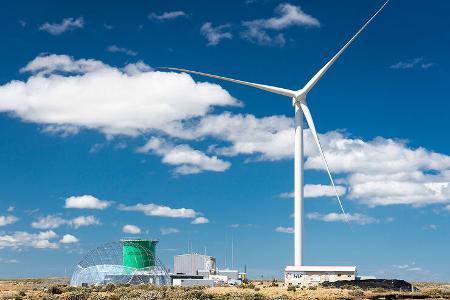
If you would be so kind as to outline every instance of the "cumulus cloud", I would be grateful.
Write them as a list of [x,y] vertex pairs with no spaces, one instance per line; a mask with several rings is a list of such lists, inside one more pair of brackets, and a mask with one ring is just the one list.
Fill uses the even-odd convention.
[[150,20],[157,21],[163,21],[170,20],[182,17],[186,18],[189,16],[183,11],[172,11],[168,12],[165,12],[161,14],[152,13],[148,15],[148,17]]
[[107,51],[114,53],[122,53],[131,56],[136,56],[137,54],[138,53],[130,49],[122,47],[118,47],[117,45],[112,45],[107,48]]
[[267,31],[279,31],[286,28],[294,26],[319,27],[321,23],[317,19],[303,12],[300,7],[287,3],[281,3],[275,10],[276,16],[266,19],[260,19],[242,22],[245,29],[241,34],[243,38],[260,45],[274,45],[283,46],[286,42],[283,33],[271,34]]
[[208,219],[204,217],[198,217],[194,219],[191,223],[192,224],[205,224],[209,223],[209,219]]
[[225,112],[218,115],[208,115],[200,119],[197,123],[193,123],[180,127],[176,127],[166,128],[166,133],[176,137],[187,139],[196,139],[209,136],[229,143],[229,146],[219,147],[211,147],[210,151],[220,155],[229,156],[234,156],[243,154],[248,155],[259,155],[258,160],[276,160],[289,158],[293,158],[293,119],[283,116],[274,116],[259,118],[249,114],[233,114]]
[[50,230],[46,231],[37,233],[30,233],[22,231],[18,231],[12,234],[8,234],[0,235],[0,249],[7,248],[12,248],[14,249],[26,247],[38,248],[42,249],[46,248],[55,249],[60,246],[56,243],[52,241],[52,240],[58,237],[54,231]]
[[[306,184],[304,187],[304,197],[306,198],[329,197],[335,197],[336,195],[334,190],[332,186],[331,185],[313,184]],[[346,192],[346,187],[342,186],[336,186],[336,189],[339,196],[343,196]],[[295,197],[293,192],[288,192],[290,193],[283,193],[279,195],[279,197],[284,198],[291,198]]]
[[89,209],[97,209],[101,210],[105,209],[111,205],[113,201],[108,201],[100,200],[93,196],[89,195],[84,195],[82,196],[74,196],[68,197],[65,201],[65,208]]
[[93,216],[81,216],[71,219],[65,219],[59,216],[55,215],[48,215],[40,218],[36,221],[32,222],[31,227],[39,229],[54,229],[64,225],[73,226],[71,227],[78,228],[84,226],[97,225],[101,223]]
[[202,35],[206,38],[208,42],[207,46],[214,46],[219,44],[221,40],[226,39],[231,39],[233,35],[229,32],[224,30],[226,30],[232,25],[228,24],[225,24],[214,27],[211,22],[207,22],[202,25],[200,31]]
[[98,220],[93,216],[80,216],[73,219],[72,219],[70,224],[75,228],[78,228],[83,226],[98,225],[100,224],[100,221]]
[[10,215],[6,216],[0,216],[0,227],[12,224],[18,221],[18,218],[14,216]]
[[167,206],[163,206],[155,204],[142,204],[140,203],[132,206],[119,205],[119,210],[126,211],[134,211],[143,212],[145,215],[150,216],[168,217],[173,218],[196,218],[199,213],[192,209],[186,208],[171,208]]
[[162,235],[166,235],[170,234],[179,233],[180,231],[179,229],[175,228],[168,227],[164,227],[160,229],[160,231]]
[[20,71],[31,72],[31,76],[25,81],[15,80],[0,86],[0,112],[11,113],[25,121],[51,126],[53,131],[59,129],[88,128],[98,130],[108,135],[127,135],[134,136],[144,132],[159,131],[175,126],[175,123],[206,115],[214,106],[235,106],[239,104],[230,94],[218,85],[204,82],[196,83],[189,75],[172,72],[162,72],[146,71],[140,66],[135,65],[131,74],[125,69],[109,66],[98,60],[88,59],[76,60],[68,55],[47,55],[36,58]]
[[59,35],[67,31],[72,31],[76,29],[79,29],[84,27],[84,20],[81,16],[77,18],[65,18],[60,22],[62,23],[49,23],[47,22],[40,26],[39,30],[45,31],[53,35]]
[[434,63],[427,62],[424,58],[416,58],[408,60],[404,61],[401,61],[390,66],[391,69],[400,70],[417,68],[424,69],[428,69],[435,65],[434,64]]
[[436,174],[427,174],[422,171],[414,171],[412,172],[402,172],[391,174],[361,174],[359,173],[350,175],[348,181],[351,187],[349,197],[364,203],[371,207],[376,206],[382,206],[396,204],[400,204],[411,205],[417,207],[433,204],[446,203],[450,203],[450,171],[446,171]]
[[76,237],[70,234],[65,234],[61,240],[59,242],[62,244],[69,244],[78,243],[79,241],[80,240]]
[[139,234],[141,233],[141,229],[137,226],[129,224],[123,226],[122,230],[124,233],[135,234]]
[[343,214],[339,213],[334,213],[322,214],[315,212],[307,214],[307,218],[311,220],[314,220],[328,222],[346,222],[348,219],[348,222],[357,224],[361,225],[365,225],[379,222],[379,220],[375,218],[362,214],[357,213],[353,214],[347,214],[347,217]]
[[175,146],[170,144],[159,138],[152,138],[143,146],[137,149],[138,152],[145,153],[150,151],[158,155],[162,156],[162,163],[178,166],[175,170],[175,173],[182,175],[199,173],[205,171],[223,172],[229,168],[231,164],[218,158],[215,156],[208,156],[201,151],[192,149],[189,145],[179,145]]
[[280,226],[275,228],[275,231],[281,233],[287,233],[291,234],[294,233],[294,228],[290,227],[284,227]]
[[[248,161],[292,159],[294,146],[292,117],[280,116],[257,117],[247,114],[235,114],[228,112],[214,114],[213,109],[241,105],[238,101],[218,85],[195,82],[189,75],[170,72],[155,72],[142,62],[128,65],[123,68],[112,67],[98,60],[88,59],[77,60],[65,55],[38,56],[20,71],[32,73],[26,81],[12,81],[0,86],[0,112],[10,113],[25,121],[44,125],[46,131],[54,133],[61,132],[74,135],[82,128],[94,129],[108,135],[150,136],[148,143],[140,148],[140,152],[150,152],[161,156],[164,163],[176,166],[175,174],[197,173],[206,170],[219,172],[228,169],[231,164],[218,157],[244,155]],[[319,135],[332,172],[349,199],[371,206],[399,204],[418,206],[433,204],[450,205],[450,156],[425,149],[410,147],[406,141],[380,137],[370,140],[355,138],[338,130]],[[325,166],[309,131],[305,129],[305,168],[311,170],[323,170]],[[207,149],[193,149],[188,142],[200,140],[211,142]],[[318,191],[310,191],[312,196],[322,193],[327,194],[326,186],[321,186]]]

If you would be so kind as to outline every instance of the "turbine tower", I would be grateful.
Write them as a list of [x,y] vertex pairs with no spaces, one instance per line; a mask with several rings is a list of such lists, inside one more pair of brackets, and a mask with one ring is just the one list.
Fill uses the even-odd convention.
[[334,56],[314,75],[304,87],[298,90],[293,90],[266,85],[243,81],[211,74],[204,73],[185,69],[169,67],[159,68],[170,70],[189,73],[210,77],[235,83],[252,87],[291,98],[295,113],[295,134],[294,169],[294,248],[295,266],[299,267],[303,265],[303,229],[304,215],[303,211],[304,203],[304,157],[303,134],[303,114],[306,120],[322,158],[335,193],[341,210],[346,219],[348,220],[344,209],[332,177],[327,161],[321,146],[311,114],[306,101],[306,96],[326,72],[341,55],[378,14],[380,13],[390,0],[387,0],[378,10]]

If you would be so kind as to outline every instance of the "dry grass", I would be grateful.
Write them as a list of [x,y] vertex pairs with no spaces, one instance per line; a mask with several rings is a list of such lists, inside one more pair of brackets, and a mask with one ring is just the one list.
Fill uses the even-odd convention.
[[78,288],[67,286],[67,281],[60,279],[25,279],[21,280],[0,280],[0,299],[13,299],[17,300],[24,299],[71,300],[121,300],[134,299],[155,300],[160,299],[177,300],[181,299],[200,300],[236,300],[240,299],[249,300],[272,300],[315,299],[320,300],[331,299],[383,299],[395,297],[399,299],[417,298],[440,299],[450,299],[450,284],[428,283],[414,283],[422,292],[411,293],[403,292],[393,292],[378,290],[364,291],[358,288],[345,289],[316,287],[310,288],[297,288],[288,290],[281,283],[276,286],[271,282],[254,282],[246,288],[236,287],[193,288],[141,286],[117,286],[111,285],[98,287]]

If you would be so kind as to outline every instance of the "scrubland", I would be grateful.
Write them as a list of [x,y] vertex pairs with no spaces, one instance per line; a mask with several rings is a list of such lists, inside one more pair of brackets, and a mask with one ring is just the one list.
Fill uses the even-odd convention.
[[307,288],[286,288],[279,282],[266,282],[254,281],[244,287],[210,287],[206,288],[196,287],[191,288],[173,287],[157,287],[149,285],[132,286],[126,285],[111,285],[83,288],[68,287],[66,279],[22,279],[20,280],[0,280],[0,299],[24,299],[99,300],[139,299],[150,300],[164,299],[173,300],[183,299],[198,300],[216,299],[233,300],[241,299],[250,300],[269,300],[276,299],[280,300],[301,299],[346,299],[350,300],[357,299],[450,299],[450,284],[438,283],[414,283],[421,291],[411,292],[395,292],[379,289],[364,290],[349,286],[338,288],[313,287]]

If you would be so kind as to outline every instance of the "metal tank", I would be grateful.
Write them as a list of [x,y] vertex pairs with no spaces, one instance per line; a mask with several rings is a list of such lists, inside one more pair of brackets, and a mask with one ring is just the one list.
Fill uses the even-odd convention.
[[156,255],[155,251],[156,245],[159,242],[155,240],[127,239],[123,239],[125,240],[121,240],[123,251],[123,266],[132,268],[136,269],[140,269],[155,266],[155,259]]

